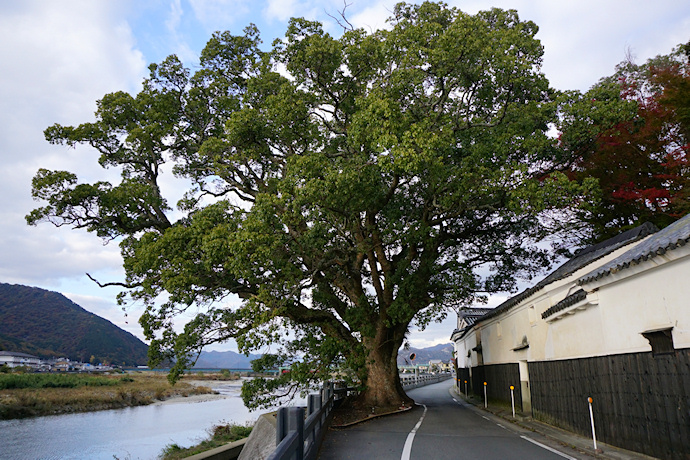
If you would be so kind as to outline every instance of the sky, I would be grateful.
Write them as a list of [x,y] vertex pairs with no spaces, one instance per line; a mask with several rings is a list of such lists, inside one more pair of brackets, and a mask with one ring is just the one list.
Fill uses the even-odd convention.
[[[325,30],[338,37],[341,29],[333,19],[344,8],[343,0],[82,0],[0,0],[0,161],[0,282],[28,285],[62,293],[77,304],[143,339],[137,320],[142,311],[141,305],[131,305],[125,313],[116,303],[117,288],[100,288],[86,277],[85,272],[102,281],[122,281],[124,277],[118,247],[84,231],[43,224],[29,228],[23,216],[42,204],[31,199],[31,179],[39,168],[68,170],[77,174],[81,181],[117,180],[118,172],[98,167],[96,152],[87,147],[70,148],[46,143],[42,130],[54,124],[75,125],[93,120],[97,100],[113,91],[126,91],[136,95],[149,65],[175,53],[192,70],[204,45],[214,31],[228,30],[237,35],[251,22],[258,26],[265,46],[284,35],[289,17],[302,17],[323,22]],[[675,0],[496,0],[448,1],[447,3],[471,14],[493,7],[516,9],[523,20],[533,20],[539,27],[538,37],[545,49],[542,71],[556,89],[586,91],[601,78],[613,74],[616,65],[631,54],[639,64],[659,54],[668,54],[676,45],[690,41],[690,2]],[[348,0],[346,14],[352,25],[370,30],[383,29],[396,1]],[[445,321],[430,325],[424,332],[413,329],[408,340],[413,347],[425,347],[448,342],[455,325],[455,314],[451,311]],[[182,194],[168,170],[163,183],[164,193]],[[490,297],[489,306],[497,306],[511,295],[499,294]],[[212,348],[237,350],[235,343]]]

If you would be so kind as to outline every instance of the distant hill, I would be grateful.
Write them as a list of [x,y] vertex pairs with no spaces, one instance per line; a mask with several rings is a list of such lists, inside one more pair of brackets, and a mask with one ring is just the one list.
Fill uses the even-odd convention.
[[[451,360],[454,349],[453,343],[447,343],[421,349],[410,347],[408,351],[403,349],[399,350],[397,361],[398,365],[426,364],[431,360],[437,360],[439,359],[445,362]],[[416,354],[415,359],[412,361],[408,358],[412,353]]]
[[221,352],[217,351],[202,352],[194,367],[194,368],[217,369],[250,369],[252,360],[260,358],[262,354],[251,354],[248,356],[231,351]]
[[98,362],[106,362],[119,365],[133,365],[146,364],[148,347],[144,342],[101,317],[87,311],[59,293],[33,287],[0,283],[0,349],[33,354],[43,358],[62,357],[88,362],[93,355]]
[[[203,368],[208,369],[250,369],[252,360],[259,358],[263,355],[257,354],[251,354],[248,356],[231,351],[220,352],[218,351],[203,351],[194,367],[197,369]],[[421,364],[425,364],[434,359],[440,359],[446,362],[451,359],[454,348],[452,344],[449,343],[421,349],[411,347],[409,350],[399,350],[398,364],[405,365],[405,360],[407,357],[408,363]],[[411,363],[408,356],[412,353],[416,354],[415,360]]]

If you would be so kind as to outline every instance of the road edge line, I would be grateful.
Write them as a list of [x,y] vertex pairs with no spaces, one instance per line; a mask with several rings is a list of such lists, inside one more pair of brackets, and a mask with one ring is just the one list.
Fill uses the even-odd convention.
[[545,445],[539,442],[528,437],[523,435],[524,436],[520,436],[521,438],[538,446],[553,453],[570,460],[577,460],[576,458],[568,455],[555,449]]
[[420,427],[424,419],[427,412],[427,406],[422,404],[424,408],[424,412],[415,426],[408,435],[405,443],[401,457],[401,460],[410,460],[411,450],[415,435],[417,431]]

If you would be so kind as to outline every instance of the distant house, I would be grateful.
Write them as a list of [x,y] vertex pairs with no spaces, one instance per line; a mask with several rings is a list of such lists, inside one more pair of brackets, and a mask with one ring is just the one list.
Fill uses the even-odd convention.
[[452,332],[451,339],[455,344],[455,356],[458,367],[463,368],[467,367],[467,361],[465,358],[468,352],[469,351],[465,349],[466,341],[457,340],[465,334],[475,323],[480,318],[493,310],[492,308],[461,308],[457,314],[457,328]]
[[15,367],[26,366],[34,368],[40,366],[41,362],[40,358],[26,353],[5,351],[0,351],[0,365],[6,365],[10,367]]
[[58,360],[52,365],[52,369],[58,371],[63,372],[67,372],[72,371],[75,369],[73,363],[71,362],[67,359],[62,358]]
[[430,372],[449,372],[451,368],[451,364],[449,362],[438,359],[430,359],[428,366]]
[[517,402],[535,417],[583,434],[590,430],[587,398],[592,396],[598,416],[597,437],[608,443],[662,458],[690,458],[690,243],[690,219],[690,215],[660,231],[648,223],[583,250],[534,286],[513,297],[452,335],[458,360],[458,378],[471,381],[473,390],[480,395],[482,383],[487,382],[491,399],[510,401],[509,385],[515,385]]

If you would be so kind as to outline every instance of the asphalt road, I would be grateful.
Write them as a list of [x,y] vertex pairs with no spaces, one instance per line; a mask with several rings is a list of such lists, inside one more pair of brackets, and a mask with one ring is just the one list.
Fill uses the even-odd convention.
[[394,459],[406,460],[513,459],[554,460],[587,458],[536,433],[523,429],[453,398],[449,392],[453,380],[443,382],[412,390],[407,393],[420,405],[408,412],[376,419],[342,430],[331,430],[326,434],[319,457],[320,460],[359,460],[374,459],[381,460]]

